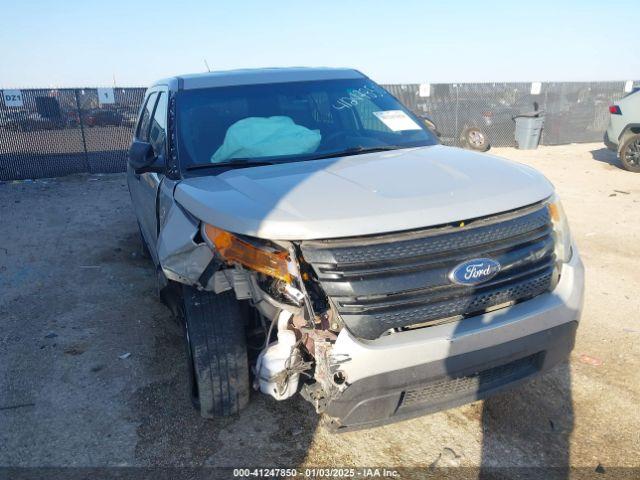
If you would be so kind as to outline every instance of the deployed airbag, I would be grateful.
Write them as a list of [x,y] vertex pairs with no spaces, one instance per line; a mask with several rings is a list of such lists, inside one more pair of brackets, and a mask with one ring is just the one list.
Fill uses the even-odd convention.
[[274,116],[270,117],[248,117],[236,122],[228,128],[222,144],[211,157],[211,163],[218,163],[237,158],[254,158],[281,155],[294,155],[314,152],[320,144],[322,134],[317,130],[311,130],[303,126],[295,124],[291,118],[286,116]]

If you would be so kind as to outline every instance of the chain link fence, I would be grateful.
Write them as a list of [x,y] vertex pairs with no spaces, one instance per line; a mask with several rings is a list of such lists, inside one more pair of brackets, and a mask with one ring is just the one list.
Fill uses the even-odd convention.
[[126,152],[130,143],[137,114],[145,92],[144,88],[113,89],[113,103],[100,103],[98,99],[98,89],[41,89],[3,90],[3,100],[0,104],[0,180],[51,177],[83,172],[98,173],[124,172],[126,165]]
[[[3,90],[0,105],[0,180],[51,177],[83,172],[106,173],[125,171],[126,156],[137,114],[145,92],[145,88],[81,89],[64,89],[37,89]],[[414,84],[384,85],[388,90],[416,114],[429,116],[437,126],[443,143],[460,147],[471,128],[480,129],[491,145],[497,147],[514,146],[514,116],[536,110],[544,112],[545,120],[541,143],[545,145],[601,141],[609,119],[608,106],[625,95],[625,82],[552,82],[539,84],[539,91],[530,83],[471,83],[422,85]]]
[[[491,145],[497,147],[515,147],[514,133],[515,127],[514,116],[539,111],[545,115],[541,144],[546,145],[602,141],[609,119],[608,106],[625,95],[626,82],[561,82],[541,83],[537,93],[532,95],[532,83],[523,83],[489,83],[433,84],[426,88],[417,84],[397,85],[384,85],[388,90],[414,112],[431,118],[442,135],[441,140],[448,145],[461,146],[466,135],[472,127],[480,129],[487,137]],[[636,81],[632,88],[640,84]]]

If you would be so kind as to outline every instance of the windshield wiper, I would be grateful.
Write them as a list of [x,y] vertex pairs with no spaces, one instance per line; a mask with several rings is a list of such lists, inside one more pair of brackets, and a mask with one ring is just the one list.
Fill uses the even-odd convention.
[[216,167],[241,168],[246,168],[256,166],[273,165],[275,162],[263,161],[256,161],[252,159],[248,158],[236,158],[228,161],[215,163],[207,163],[191,165],[186,167],[187,172],[188,171]]
[[369,153],[373,153],[377,152],[395,150],[404,148],[408,148],[396,145],[384,145],[386,146],[370,147],[355,147],[340,151],[317,155],[305,158],[305,160],[311,160],[331,158]]
[[[385,145],[374,147],[363,147],[361,146],[349,148],[341,151],[309,156],[304,156],[300,158],[293,158],[289,160],[293,162],[331,158],[377,152],[401,149],[411,147],[407,147],[396,145]],[[234,158],[224,162],[197,164],[186,167],[187,171],[217,167],[240,168],[246,168],[256,166],[273,165],[277,163],[287,163],[285,162],[265,161],[255,160],[251,158]]]

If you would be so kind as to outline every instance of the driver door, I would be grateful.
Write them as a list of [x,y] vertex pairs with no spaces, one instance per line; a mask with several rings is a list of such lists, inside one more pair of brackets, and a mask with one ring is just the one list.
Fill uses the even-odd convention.
[[[158,263],[157,250],[158,220],[157,201],[160,184],[164,178],[164,173],[149,172],[138,174],[133,171],[132,167],[128,165],[128,182],[134,208],[141,230],[154,262]],[[164,166],[167,147],[167,117],[168,93],[166,89],[161,87],[156,87],[148,94],[146,102],[139,120],[135,136],[137,140],[150,143],[157,158],[156,164]]]

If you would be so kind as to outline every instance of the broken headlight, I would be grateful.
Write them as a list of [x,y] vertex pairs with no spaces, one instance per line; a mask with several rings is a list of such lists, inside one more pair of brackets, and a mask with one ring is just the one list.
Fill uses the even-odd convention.
[[547,206],[552,222],[554,232],[555,246],[555,255],[557,263],[567,263],[571,258],[572,253],[571,238],[568,222],[559,198],[556,193],[547,201]]
[[224,260],[231,264],[236,263],[250,269],[278,279],[290,284],[293,280],[289,267],[289,253],[277,246],[268,242],[251,241],[229,232],[207,224],[203,224],[202,233],[208,242],[220,256]]

